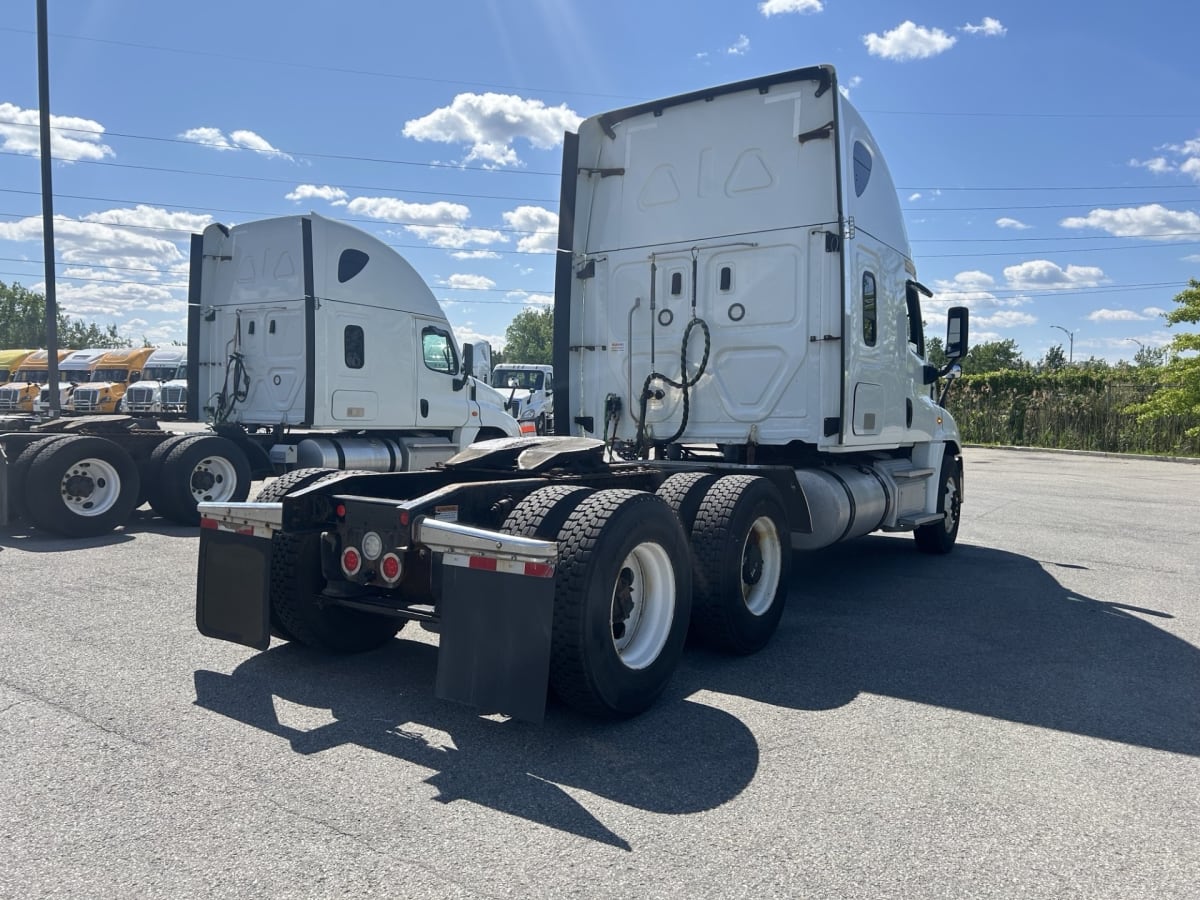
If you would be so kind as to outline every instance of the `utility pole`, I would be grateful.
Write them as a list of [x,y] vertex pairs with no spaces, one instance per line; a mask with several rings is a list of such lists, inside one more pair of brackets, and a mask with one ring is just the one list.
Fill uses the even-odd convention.
[[59,418],[60,408],[58,362],[57,310],[55,284],[55,250],[53,226],[52,158],[51,149],[49,85],[47,0],[37,0],[39,108],[40,130],[40,151],[45,272],[47,383],[49,390],[49,414],[51,418]]
[[1068,335],[1069,341],[1069,363],[1073,363],[1073,339],[1074,331],[1068,331],[1065,327],[1058,325],[1051,325],[1050,327],[1061,330]]

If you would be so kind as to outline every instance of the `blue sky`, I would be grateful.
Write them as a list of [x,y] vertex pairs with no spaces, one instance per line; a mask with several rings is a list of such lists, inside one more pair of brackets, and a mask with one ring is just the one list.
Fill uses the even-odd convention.
[[[184,338],[188,234],[215,220],[228,224],[313,210],[373,231],[404,254],[431,286],[462,340],[487,338],[500,347],[506,326],[523,307],[551,302],[562,131],[587,116],[631,103],[807,65],[831,62],[882,147],[899,190],[920,279],[937,293],[928,318],[957,302],[973,307],[973,341],[1012,338],[1031,361],[1073,334],[1075,358],[1121,359],[1170,339],[1160,314],[1200,270],[1200,59],[1194,51],[1200,8],[1181,0],[1083,4],[949,0],[716,0],[583,3],[569,0],[446,0],[440,3],[290,0],[212,0],[202,5],[131,0],[49,0],[58,299],[65,312],[159,344]],[[0,15],[0,280],[43,288],[35,1],[7,0]]]

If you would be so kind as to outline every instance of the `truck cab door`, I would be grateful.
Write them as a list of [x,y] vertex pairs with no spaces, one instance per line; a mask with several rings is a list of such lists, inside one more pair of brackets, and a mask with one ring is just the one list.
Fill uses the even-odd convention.
[[415,336],[417,343],[417,357],[415,363],[417,408],[414,426],[442,429],[457,428],[469,423],[469,389],[463,386],[460,358],[456,343],[447,323],[443,320],[419,317],[415,318]]

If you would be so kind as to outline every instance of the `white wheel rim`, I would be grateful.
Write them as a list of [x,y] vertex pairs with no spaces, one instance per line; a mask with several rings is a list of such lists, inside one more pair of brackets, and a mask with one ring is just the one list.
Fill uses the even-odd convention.
[[64,474],[60,483],[60,495],[64,503],[73,514],[84,517],[92,517],[102,515],[112,508],[119,498],[121,491],[121,480],[116,468],[106,461],[98,458],[86,458],[73,463]]
[[779,532],[773,519],[767,516],[760,516],[754,522],[747,536],[743,549],[740,571],[742,598],[749,612],[756,616],[763,616],[773,605],[778,589],[782,571],[782,547]]
[[[624,665],[631,669],[644,669],[657,659],[670,635],[675,615],[675,577],[669,554],[660,544],[644,543],[635,547],[623,562],[614,585],[611,611],[613,644]],[[626,591],[632,607],[627,616],[622,619],[623,597]]]
[[221,457],[208,457],[198,462],[189,478],[189,488],[195,502],[220,502],[229,500],[237,489],[237,474],[236,469],[229,460]]

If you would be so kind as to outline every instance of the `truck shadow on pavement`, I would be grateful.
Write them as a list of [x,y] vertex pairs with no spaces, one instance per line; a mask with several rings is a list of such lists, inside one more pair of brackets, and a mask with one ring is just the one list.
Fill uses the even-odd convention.
[[147,510],[137,510],[129,520],[117,530],[90,538],[78,538],[62,537],[39,530],[22,522],[16,522],[0,528],[0,550],[11,548],[34,552],[68,552],[124,544],[137,539],[138,534],[153,534],[176,538],[198,538],[198,526],[180,525],[158,516]]
[[[230,675],[204,670],[195,671],[196,705],[284,738],[296,753],[312,754],[343,745],[356,745],[436,771],[426,782],[438,789],[437,801],[465,800],[624,850],[632,849],[627,841],[605,826],[559,785],[574,787],[629,806],[665,814],[688,814],[714,808],[733,798],[750,783],[758,767],[758,744],[744,723],[720,710],[685,700],[662,703],[640,717],[624,722],[596,722],[553,703],[542,726],[479,716],[476,710],[435,699],[432,689],[436,670],[436,647],[402,638],[379,650],[358,656],[331,658],[295,645],[279,645],[244,662]],[[331,710],[334,722],[306,731],[281,722],[274,698],[312,708]],[[443,746],[422,733],[430,727],[451,735],[452,746]]]
[[[348,743],[435,770],[428,780],[444,803],[462,799],[622,849],[632,847],[570,796],[559,784],[655,813],[683,814],[712,809],[733,799],[752,782],[759,766],[759,742],[737,717],[690,697],[705,690],[799,711],[818,712],[851,703],[863,692],[1171,752],[1200,755],[1200,709],[1194,699],[1200,679],[1200,650],[1141,618],[1162,613],[1086,597],[1063,588],[1037,561],[1015,554],[962,544],[949,557],[922,558],[905,539],[869,537],[813,555],[796,554],[789,607],[774,642],[757,655],[733,659],[690,647],[677,674],[656,707],[629,722],[595,722],[552,703],[543,726],[491,719],[433,697],[436,647],[403,638],[364,656],[334,658],[286,643],[249,658],[229,675],[200,669],[194,673],[197,705],[286,739],[296,753],[312,754]],[[331,712],[335,721],[310,731],[281,723],[274,698]],[[449,733],[453,746],[440,746],[422,734],[423,727]]]
[[703,687],[797,710],[822,710],[847,704],[864,692],[1159,750],[1200,756],[1200,649],[1153,623],[1174,618],[1163,612],[1085,596],[1061,585],[1046,569],[1085,569],[1069,562],[1041,562],[1016,554],[961,543],[948,557],[925,557],[915,552],[910,539],[874,535],[822,551],[819,555],[795,554],[789,609],[772,644],[756,656],[730,660],[694,652],[685,657],[684,679]]

